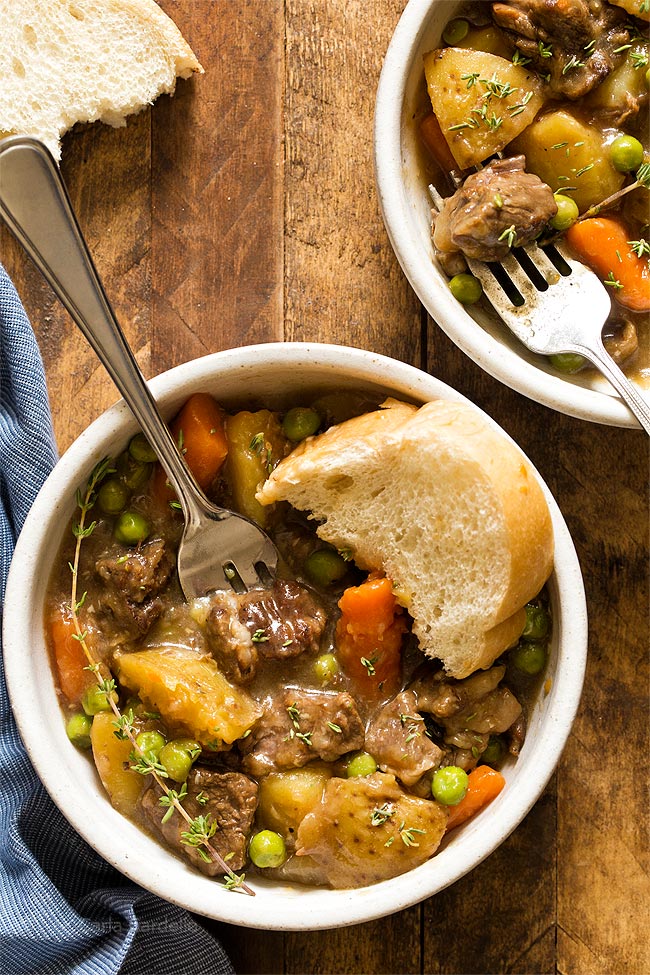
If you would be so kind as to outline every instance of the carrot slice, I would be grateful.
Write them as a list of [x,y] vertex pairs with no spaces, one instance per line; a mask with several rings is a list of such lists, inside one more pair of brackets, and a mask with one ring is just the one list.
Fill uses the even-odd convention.
[[458,171],[458,165],[448,145],[436,116],[432,113],[422,119],[419,126],[419,131],[422,141],[433,159],[447,176],[452,172]]
[[630,234],[622,223],[612,217],[595,217],[575,222],[566,232],[566,240],[578,257],[591,267],[612,290],[613,294],[621,304],[633,311],[650,311],[650,262],[646,256],[640,257],[631,249],[629,240]]
[[[228,452],[228,444],[225,428],[225,414],[212,396],[206,393],[196,393],[189,398],[169,427],[184,454],[185,460],[201,488],[206,491],[215,479],[224,463]],[[153,492],[163,503],[174,499],[174,494],[167,481],[167,476],[159,464],[153,480]]]
[[84,692],[95,680],[93,674],[86,669],[88,661],[80,642],[76,637],[76,632],[72,616],[61,614],[52,615],[49,621],[49,628],[51,644],[58,675],[60,688],[70,704],[79,704]]
[[447,823],[447,830],[457,827],[486,806],[501,792],[505,784],[505,779],[500,772],[486,765],[480,765],[468,774],[468,788],[464,797],[457,805],[449,807],[449,815]]
[[336,633],[337,654],[343,670],[355,680],[361,691],[371,698],[385,697],[399,688],[402,638],[407,626],[402,609],[397,605],[390,580],[384,577],[379,578],[370,576],[361,586],[346,588],[338,604],[342,614],[337,624]]

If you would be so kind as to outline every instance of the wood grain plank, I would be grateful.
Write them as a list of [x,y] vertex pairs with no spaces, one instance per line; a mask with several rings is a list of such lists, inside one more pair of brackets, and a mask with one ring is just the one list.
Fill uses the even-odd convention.
[[[650,860],[648,798],[650,787],[650,732],[649,709],[650,664],[648,534],[648,441],[641,432],[599,430],[558,450],[558,464],[572,473],[571,484],[563,483],[562,504],[573,529],[585,576],[590,616],[590,651],[583,699],[573,733],[563,759],[559,793],[558,867],[560,883],[558,949],[558,972],[633,975],[650,971],[650,942],[646,933],[650,910]],[[595,475],[599,488],[589,489]]]
[[[282,975],[285,971],[284,959],[285,955],[285,935],[281,932],[274,932],[255,929],[244,929],[233,925],[208,923],[203,918],[202,923],[218,938],[225,949],[238,975]],[[255,909],[253,904],[251,910]]]
[[425,902],[423,935],[424,953],[424,970],[432,975],[456,975],[460,973],[494,973],[498,975],[515,972],[519,975],[548,975],[555,972],[555,795],[552,783],[514,834],[477,868],[449,888]]
[[374,187],[372,143],[374,100],[383,54],[404,5],[393,0],[371,9],[361,0],[287,0],[287,21],[285,245],[286,339],[336,342],[392,355],[405,361],[420,363],[420,308],[394,257],[381,220]]
[[167,0],[160,5],[173,17],[205,67],[204,75],[179,84],[175,97],[162,104],[154,120],[152,201],[153,223],[153,357],[157,371],[218,349],[283,338],[282,132],[283,54],[283,5],[275,1],[258,4],[220,0],[193,4]]
[[345,975],[349,973],[372,973],[376,975],[408,975],[421,972],[420,941],[421,911],[417,906],[391,916],[363,924],[321,932],[304,932],[287,935],[287,955],[285,972],[290,973],[321,972],[330,975]]

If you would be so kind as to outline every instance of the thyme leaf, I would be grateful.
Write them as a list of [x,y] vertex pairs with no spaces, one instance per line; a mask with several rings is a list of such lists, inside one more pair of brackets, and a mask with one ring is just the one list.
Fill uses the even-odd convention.
[[375,676],[376,671],[374,665],[376,658],[369,659],[362,656],[360,659],[361,664],[363,665],[367,672],[369,676]]
[[608,277],[603,280],[603,284],[607,286],[611,287],[616,290],[620,290],[624,287],[619,280],[614,277],[613,271],[610,271]]
[[402,822],[399,828],[399,834],[402,841],[407,847],[418,847],[419,843],[415,839],[415,835],[425,835],[426,831],[425,830],[413,827],[406,827],[404,822]]
[[514,224],[504,230],[498,238],[498,241],[506,241],[508,246],[512,248],[516,246],[516,229]]
[[394,815],[395,811],[387,801],[381,807],[375,807],[372,811],[370,821],[370,826],[377,827],[383,825]]

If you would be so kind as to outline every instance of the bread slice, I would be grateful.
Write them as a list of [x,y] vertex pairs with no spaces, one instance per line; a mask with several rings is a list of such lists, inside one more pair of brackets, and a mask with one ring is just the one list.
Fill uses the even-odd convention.
[[390,399],[377,411],[354,418],[307,440],[281,462],[256,495],[263,505],[283,500],[319,520],[318,535],[340,549],[350,549],[355,562],[364,569],[382,570],[392,581],[398,602],[408,610],[421,649],[429,656],[440,659],[449,675],[461,678],[488,666],[521,635],[525,617],[524,604],[538,594],[551,571],[553,556],[553,529],[548,505],[534,471],[520,450],[470,405],[436,400],[418,408]]
[[0,75],[2,90],[0,102],[0,136],[12,134],[28,135],[43,140],[58,161],[61,136],[76,123],[100,120],[117,127],[125,125],[125,117],[152,103],[160,94],[174,92],[177,77],[185,78],[203,69],[173,22],[153,0],[11,0],[3,4],[0,38]]

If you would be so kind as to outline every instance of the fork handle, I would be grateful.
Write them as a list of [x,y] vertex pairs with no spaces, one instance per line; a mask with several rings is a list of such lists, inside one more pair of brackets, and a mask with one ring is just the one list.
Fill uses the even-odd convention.
[[147,437],[154,447],[180,500],[186,522],[194,521],[207,502],[186,465],[168,428],[160,416],[156,404],[110,305],[77,221],[64,183],[54,159],[44,145],[35,139],[17,136],[0,141],[0,215],[51,286],[102,362]]
[[650,405],[629,380],[607,352],[601,342],[587,348],[576,344],[573,349],[584,356],[603,373],[635,416],[643,429],[650,435]]

